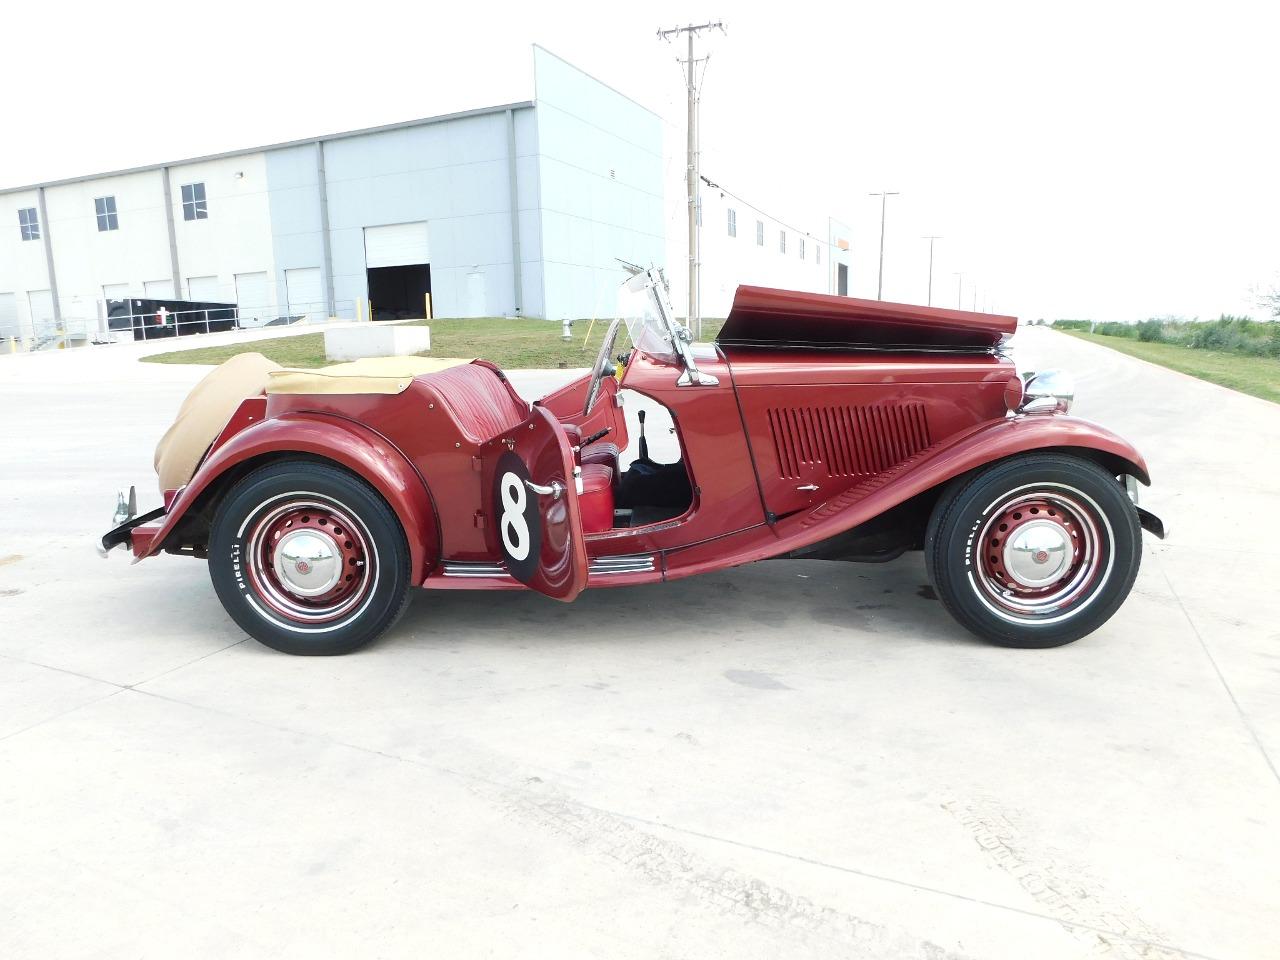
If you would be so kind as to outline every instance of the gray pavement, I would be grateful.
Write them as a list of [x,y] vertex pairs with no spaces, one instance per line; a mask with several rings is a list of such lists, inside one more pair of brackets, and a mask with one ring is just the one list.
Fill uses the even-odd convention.
[[[90,553],[120,487],[134,481],[150,506],[153,445],[201,369],[136,363],[134,346],[0,360],[0,957],[695,957],[1266,958],[1280,955],[1275,909],[1280,900],[1280,610],[1274,518],[1280,513],[1280,408],[1041,329],[1019,333],[1018,356],[1031,367],[1066,366],[1079,377],[1078,411],[1131,437],[1149,457],[1156,486],[1143,499],[1174,531],[1167,544],[1151,541],[1132,598],[1102,631],[1057,651],[1014,651],[985,646],[962,632],[931,597],[918,555],[880,566],[773,561],[663,586],[592,591],[567,607],[529,594],[420,593],[394,632],[360,655],[335,659],[286,658],[247,640],[220,610],[202,562],[166,556],[136,566]],[[560,375],[519,377],[531,394]]]

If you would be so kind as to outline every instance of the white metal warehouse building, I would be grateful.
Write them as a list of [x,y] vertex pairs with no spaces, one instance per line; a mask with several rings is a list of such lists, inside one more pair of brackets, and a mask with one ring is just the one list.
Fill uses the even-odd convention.
[[354,317],[372,303],[373,317],[424,316],[428,292],[435,316],[515,316],[573,318],[611,313],[620,273],[617,260],[662,264],[664,253],[662,124],[657,115],[539,47],[534,48],[534,100],[299,141],[0,191],[0,337],[98,323],[102,301],[140,297],[236,303],[242,317],[265,322],[280,316],[312,315]]

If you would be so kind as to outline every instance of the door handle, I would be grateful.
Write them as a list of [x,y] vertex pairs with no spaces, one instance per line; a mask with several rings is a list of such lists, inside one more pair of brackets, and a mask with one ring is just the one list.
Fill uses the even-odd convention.
[[816,484],[804,484],[806,485],[801,485],[796,488],[799,491],[807,491],[811,492],[819,489],[819,486]]
[[542,485],[536,484],[529,480],[524,480],[523,482],[529,490],[538,495],[543,496],[549,496],[557,500],[562,496],[565,491],[564,485],[554,481],[549,485]]

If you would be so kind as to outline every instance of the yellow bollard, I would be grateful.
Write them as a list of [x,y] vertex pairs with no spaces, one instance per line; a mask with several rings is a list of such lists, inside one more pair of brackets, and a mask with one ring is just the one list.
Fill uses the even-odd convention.
[[424,319],[430,320],[433,319],[431,301],[431,294],[428,292],[424,294]]

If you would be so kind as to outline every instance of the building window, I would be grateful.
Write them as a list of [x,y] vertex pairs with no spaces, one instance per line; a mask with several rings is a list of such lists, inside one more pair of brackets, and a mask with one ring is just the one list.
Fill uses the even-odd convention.
[[816,263],[821,264],[821,244],[815,244],[815,257]]
[[205,188],[205,183],[193,183],[181,185],[181,192],[184,220],[188,221],[202,219],[207,219],[208,215]]
[[115,196],[108,196],[95,199],[95,209],[98,228],[99,232],[118,230],[118,221]]
[[779,249],[781,253],[785,254],[786,250],[786,235],[785,231],[779,231]]
[[805,240],[802,236],[799,240],[799,248],[798,250],[800,259],[805,259]]
[[18,213],[22,241],[41,239],[40,231],[36,208],[19,208]]
[[727,211],[728,233],[730,237],[737,237],[736,218],[736,210],[730,207]]
[[765,230],[763,221],[757,220],[757,229],[756,233],[758,246],[763,247],[764,243]]

